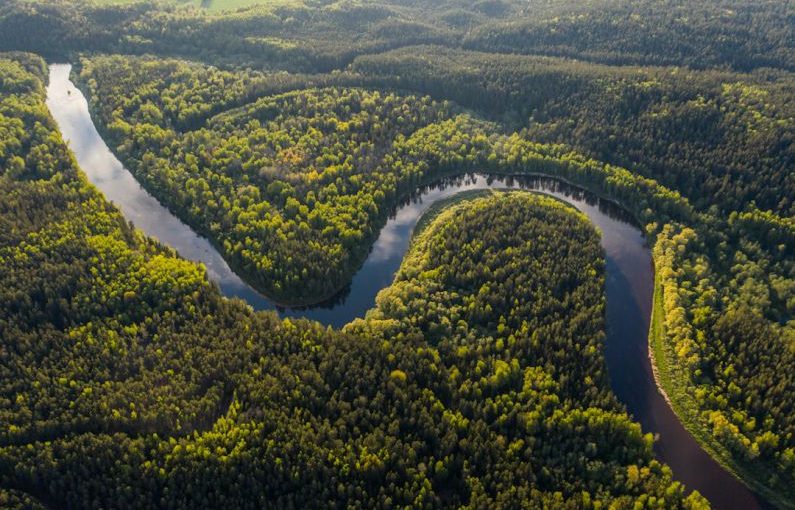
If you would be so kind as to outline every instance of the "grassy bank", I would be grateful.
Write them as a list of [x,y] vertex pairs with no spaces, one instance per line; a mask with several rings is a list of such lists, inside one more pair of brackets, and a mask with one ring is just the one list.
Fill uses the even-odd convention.
[[778,508],[787,509],[795,509],[795,488],[784,494],[770,490],[767,483],[771,476],[775,476],[775,471],[763,465],[742,461],[714,436],[701,417],[701,411],[696,404],[696,398],[691,394],[692,388],[689,384],[689,374],[684,372],[677,362],[676,355],[672,347],[666,343],[663,302],[663,291],[658,272],[655,273],[652,313],[649,335],[649,354],[657,386],[686,430],[692,435],[703,449],[726,470]]

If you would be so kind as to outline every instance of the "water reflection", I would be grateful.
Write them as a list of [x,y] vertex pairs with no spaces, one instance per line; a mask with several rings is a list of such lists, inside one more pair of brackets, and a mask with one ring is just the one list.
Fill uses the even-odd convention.
[[[672,467],[675,478],[700,491],[718,508],[743,510],[768,507],[765,503],[710,458],[684,429],[655,387],[648,355],[647,341],[653,284],[652,258],[641,231],[632,223],[630,215],[615,204],[582,189],[548,177],[468,174],[440,180],[417,190],[395,209],[373,245],[368,257],[347,288],[329,301],[313,307],[278,309],[283,316],[307,317],[334,326],[340,326],[365,313],[373,305],[377,292],[391,283],[408,247],[412,231],[422,214],[435,203],[463,191],[482,189],[519,189],[536,191],[559,198],[580,210],[599,228],[606,258],[607,334],[605,354],[613,390],[646,431],[660,433],[655,449],[659,458]],[[240,279],[208,241],[191,230],[144,190],[107,147],[94,126],[84,97],[69,80],[70,65],[51,65],[47,105],[85,174],[140,230],[178,251],[182,257],[205,264],[209,278],[216,283],[225,295],[242,299],[258,310],[274,309],[275,305]]]
[[608,256],[626,254],[630,249],[624,244],[627,236],[633,237],[630,241],[642,250],[638,253],[629,253],[631,257],[642,256],[643,239],[638,230],[629,223],[629,215],[614,203],[583,189],[552,178],[541,176],[507,176],[470,173],[441,179],[421,187],[403,200],[393,211],[372,247],[366,260],[345,289],[328,301],[308,307],[278,308],[281,314],[292,317],[307,317],[337,327],[342,326],[354,318],[363,316],[374,305],[377,292],[390,285],[403,259],[409,244],[414,227],[427,209],[437,202],[464,191],[492,189],[516,189],[540,192],[560,199],[583,211],[603,232],[603,244],[608,252]]

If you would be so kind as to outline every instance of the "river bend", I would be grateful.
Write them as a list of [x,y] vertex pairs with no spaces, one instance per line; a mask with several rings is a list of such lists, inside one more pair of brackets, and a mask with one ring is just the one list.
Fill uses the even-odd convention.
[[102,139],[92,121],[86,99],[70,80],[70,64],[50,65],[47,104],[80,167],[94,185],[121,210],[122,214],[144,233],[175,249],[182,257],[205,265],[209,279],[216,283],[225,296],[241,298],[258,310],[276,308],[282,316],[304,317],[337,327],[365,314],[374,304],[377,292],[390,285],[408,247],[413,228],[424,212],[434,203],[463,191],[481,189],[513,189],[532,190],[559,198],[582,211],[601,232],[601,242],[606,258],[606,305],[607,335],[605,353],[612,389],[645,431],[659,435],[654,447],[657,457],[671,467],[675,478],[708,498],[714,507],[725,510],[751,510],[770,506],[712,459],[683,427],[656,387],[648,354],[648,335],[651,313],[654,278],[651,254],[642,234],[625,211],[587,191],[548,177],[511,177],[474,174],[445,179],[419,190],[396,209],[381,231],[366,260],[346,289],[333,299],[317,306],[297,308],[281,308],[246,284],[230,267],[208,240],[198,235],[147,192],[114,155]]

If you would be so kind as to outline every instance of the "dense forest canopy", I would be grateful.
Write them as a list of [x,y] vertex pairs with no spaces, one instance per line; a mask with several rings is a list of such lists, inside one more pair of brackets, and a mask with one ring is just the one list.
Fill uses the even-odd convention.
[[176,3],[143,1],[119,5],[75,0],[9,0],[0,7],[0,48],[29,50],[50,54],[77,51],[172,54],[213,61],[304,70],[327,71],[345,66],[357,55],[419,44],[437,44],[500,53],[527,53],[564,56],[611,64],[682,65],[701,68],[720,67],[744,71],[765,67],[795,71],[793,8],[791,2],[726,0],[693,3],[670,0],[563,2],[504,0],[415,2],[411,1],[355,2],[349,1],[271,2],[226,14],[211,14]]
[[[462,506],[474,508],[532,500],[541,505],[575,508],[585,505],[663,505],[668,508],[702,508],[707,504],[696,494],[689,496],[652,454],[652,438],[630,421],[608,387],[601,351],[604,334],[603,260],[596,233],[583,216],[552,200],[519,193],[475,197],[470,207],[455,207],[436,219],[417,239],[394,288],[384,292],[374,313],[339,332],[305,321],[279,321],[273,313],[258,313],[222,297],[200,269],[140,236],[80,176],[44,109],[41,79],[7,56],[1,60],[4,94],[2,125],[22,126],[17,146],[38,146],[17,171],[2,174],[3,222],[17,226],[0,246],[5,307],[2,311],[3,422],[12,423],[0,440],[0,498],[11,508],[24,508],[32,497],[82,508],[193,508],[294,506],[325,500],[364,506]],[[492,285],[494,273],[507,272],[534,258],[540,270]],[[439,258],[438,247],[448,245],[455,258]],[[59,164],[58,172],[40,172],[48,161]],[[19,148],[2,153],[14,159]]]
[[655,263],[655,322],[650,339],[660,382],[680,419],[711,455],[778,507],[795,508],[795,48],[795,8],[791,2],[624,0],[581,2],[513,1],[343,1],[83,2],[75,0],[9,0],[0,9],[0,110],[0,423],[0,505],[18,508],[64,500],[69,507],[186,508],[285,506],[330,501],[366,507],[508,506],[521,501],[549,507],[698,508],[707,503],[686,491],[652,455],[651,443],[610,392],[604,368],[604,266],[596,234],[580,216],[558,203],[519,193],[469,197],[448,207],[418,233],[399,273],[366,317],[337,332],[306,321],[283,320],[222,298],[203,270],[135,231],[81,175],[43,104],[47,67],[40,55],[76,63],[75,80],[89,98],[94,119],[108,143],[143,185],[182,219],[212,240],[233,268],[264,293],[283,303],[311,303],[333,295],[348,283],[397,203],[419,186],[447,175],[477,170],[506,174],[539,173],[566,179],[620,203],[645,230]]

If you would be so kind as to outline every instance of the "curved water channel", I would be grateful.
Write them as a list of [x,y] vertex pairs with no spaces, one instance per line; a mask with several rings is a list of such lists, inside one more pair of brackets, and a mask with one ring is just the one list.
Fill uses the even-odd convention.
[[601,241],[606,257],[607,336],[605,352],[612,388],[644,430],[658,434],[655,451],[659,459],[670,466],[676,479],[707,497],[714,507],[725,510],[746,510],[771,507],[705,453],[681,424],[656,387],[648,354],[648,335],[653,293],[653,266],[650,251],[641,232],[623,209],[584,190],[547,177],[510,177],[473,174],[440,181],[421,190],[398,207],[381,232],[368,257],[347,288],[331,301],[317,306],[300,308],[280,308],[245,283],[232,270],[208,240],[198,235],[153,198],[111,152],[95,128],[84,96],[69,79],[71,66],[64,64],[50,65],[47,105],[82,169],[91,181],[144,233],[177,250],[182,257],[205,264],[210,279],[218,284],[224,295],[244,299],[256,310],[277,308],[281,316],[302,316],[337,327],[365,314],[374,304],[376,293],[391,283],[408,247],[413,227],[424,212],[435,202],[466,190],[495,188],[533,190],[557,197],[582,211],[601,231]]

